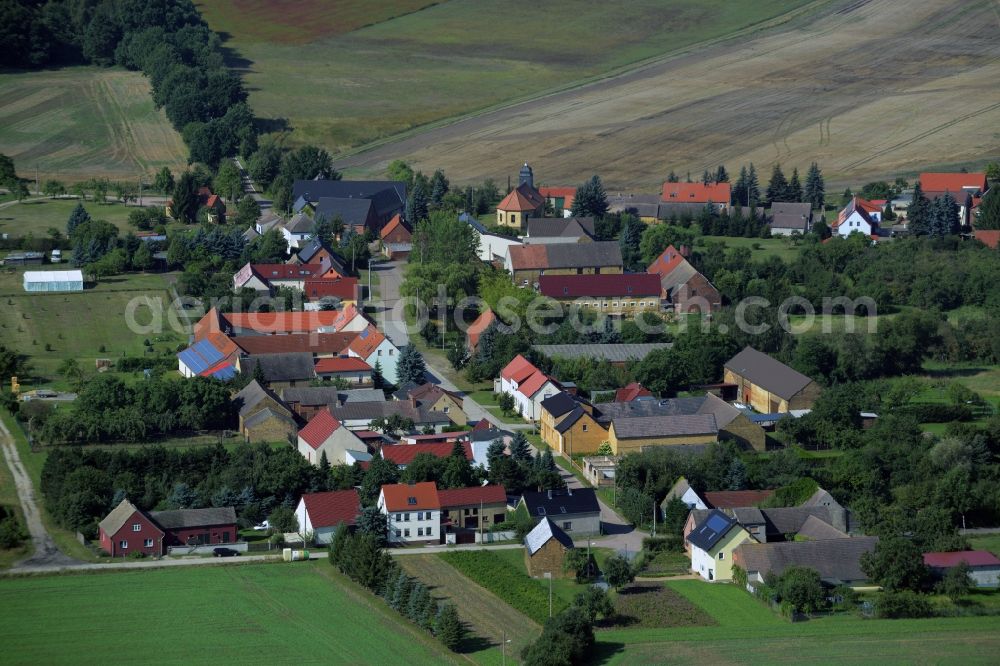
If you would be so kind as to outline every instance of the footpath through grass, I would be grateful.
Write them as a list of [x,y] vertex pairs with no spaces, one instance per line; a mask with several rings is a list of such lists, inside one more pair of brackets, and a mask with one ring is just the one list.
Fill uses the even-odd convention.
[[33,664],[106,664],[111,653],[119,663],[161,663],[194,664],[218,659],[226,663],[303,663],[438,664],[455,660],[433,638],[402,620],[381,601],[334,572],[327,562],[310,563],[181,567],[140,571],[22,578],[0,580],[0,641],[4,646],[4,663]]

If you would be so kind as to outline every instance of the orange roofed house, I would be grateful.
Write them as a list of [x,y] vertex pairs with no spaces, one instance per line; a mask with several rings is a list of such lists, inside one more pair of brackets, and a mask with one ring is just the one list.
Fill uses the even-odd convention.
[[695,208],[711,204],[719,212],[728,210],[731,198],[731,188],[730,183],[725,182],[705,184],[701,182],[693,183],[665,182],[662,188],[659,218],[665,217],[663,213],[669,213],[672,209],[676,208],[678,212],[686,210],[691,211]]
[[501,371],[500,376],[494,383],[494,393],[507,393],[513,396],[517,412],[526,419],[534,420],[540,417],[542,412],[541,402],[562,390],[558,382],[546,375],[523,356],[519,354],[506,366]]
[[311,419],[306,426],[299,431],[297,441],[297,450],[306,460],[314,465],[319,465],[324,454],[326,454],[327,461],[332,464],[342,464],[346,463],[348,452],[367,452],[367,447],[355,434],[334,417],[327,408],[316,413]]
[[441,538],[441,504],[435,482],[420,482],[422,483],[382,485],[377,506],[388,518],[388,541],[392,544],[403,545],[425,543],[439,543]]
[[933,200],[949,192],[959,206],[961,224],[966,225],[971,224],[970,211],[978,206],[983,196],[988,190],[988,183],[985,173],[951,173],[928,172],[920,174],[919,181],[924,194],[929,200]]
[[683,254],[671,245],[648,267],[647,272],[659,276],[661,289],[660,297],[666,306],[671,307],[677,314],[700,313],[716,311],[721,307],[721,295],[714,285],[689,262]]
[[510,227],[521,228],[527,219],[535,217],[544,217],[546,198],[533,186],[533,174],[530,166],[526,162],[520,170],[519,183],[497,206],[497,224]]

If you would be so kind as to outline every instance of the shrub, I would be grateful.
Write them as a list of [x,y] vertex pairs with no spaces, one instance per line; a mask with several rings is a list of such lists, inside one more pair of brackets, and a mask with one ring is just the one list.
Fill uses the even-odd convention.
[[666,552],[683,552],[683,537],[672,535],[667,536],[647,537],[643,539],[642,544],[643,549],[651,553]]
[[899,618],[920,618],[932,616],[932,607],[927,599],[919,594],[908,590],[896,592],[883,592],[877,598],[875,604],[877,617],[894,619]]

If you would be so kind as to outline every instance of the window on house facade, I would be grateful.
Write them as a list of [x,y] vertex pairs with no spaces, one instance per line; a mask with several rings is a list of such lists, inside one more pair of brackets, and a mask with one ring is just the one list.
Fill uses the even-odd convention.
[[410,535],[410,531],[407,527],[407,529],[404,529],[404,537],[409,537]]
[[128,547],[128,541],[124,539],[120,541],[119,547],[122,549],[127,549]]
[[725,553],[723,552],[719,552],[718,555],[718,559],[720,560],[724,560],[725,558]]
[[418,528],[417,531],[417,536],[423,536],[423,528]]
[[140,532],[142,528],[142,526],[140,523],[136,523],[132,525],[132,531],[135,532]]
[[410,513],[404,513],[403,516],[404,523],[410,521]]
[[399,522],[400,520],[401,522],[401,515],[400,513],[396,513],[395,516],[395,521]]
[[144,547],[147,548],[152,548],[153,546],[153,539],[145,539],[144,542]]
[[570,521],[564,521],[562,524],[562,529],[566,531],[570,531],[572,528],[572,522]]
[[396,538],[400,538],[401,536],[401,530],[397,529],[395,531],[395,536]]
[[394,352],[394,349],[390,348],[388,351],[388,355],[391,356],[393,356]]
[[583,424],[582,426],[582,430],[583,432],[587,432],[588,430],[588,424]]

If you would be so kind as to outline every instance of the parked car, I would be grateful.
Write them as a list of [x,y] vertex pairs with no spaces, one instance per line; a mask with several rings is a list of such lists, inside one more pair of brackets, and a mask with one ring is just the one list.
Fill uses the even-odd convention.
[[225,547],[218,547],[213,550],[213,557],[225,557],[238,556],[240,551],[231,548]]
[[258,531],[262,531],[270,529],[270,525],[268,520],[265,520],[259,524],[254,526],[253,529]]

